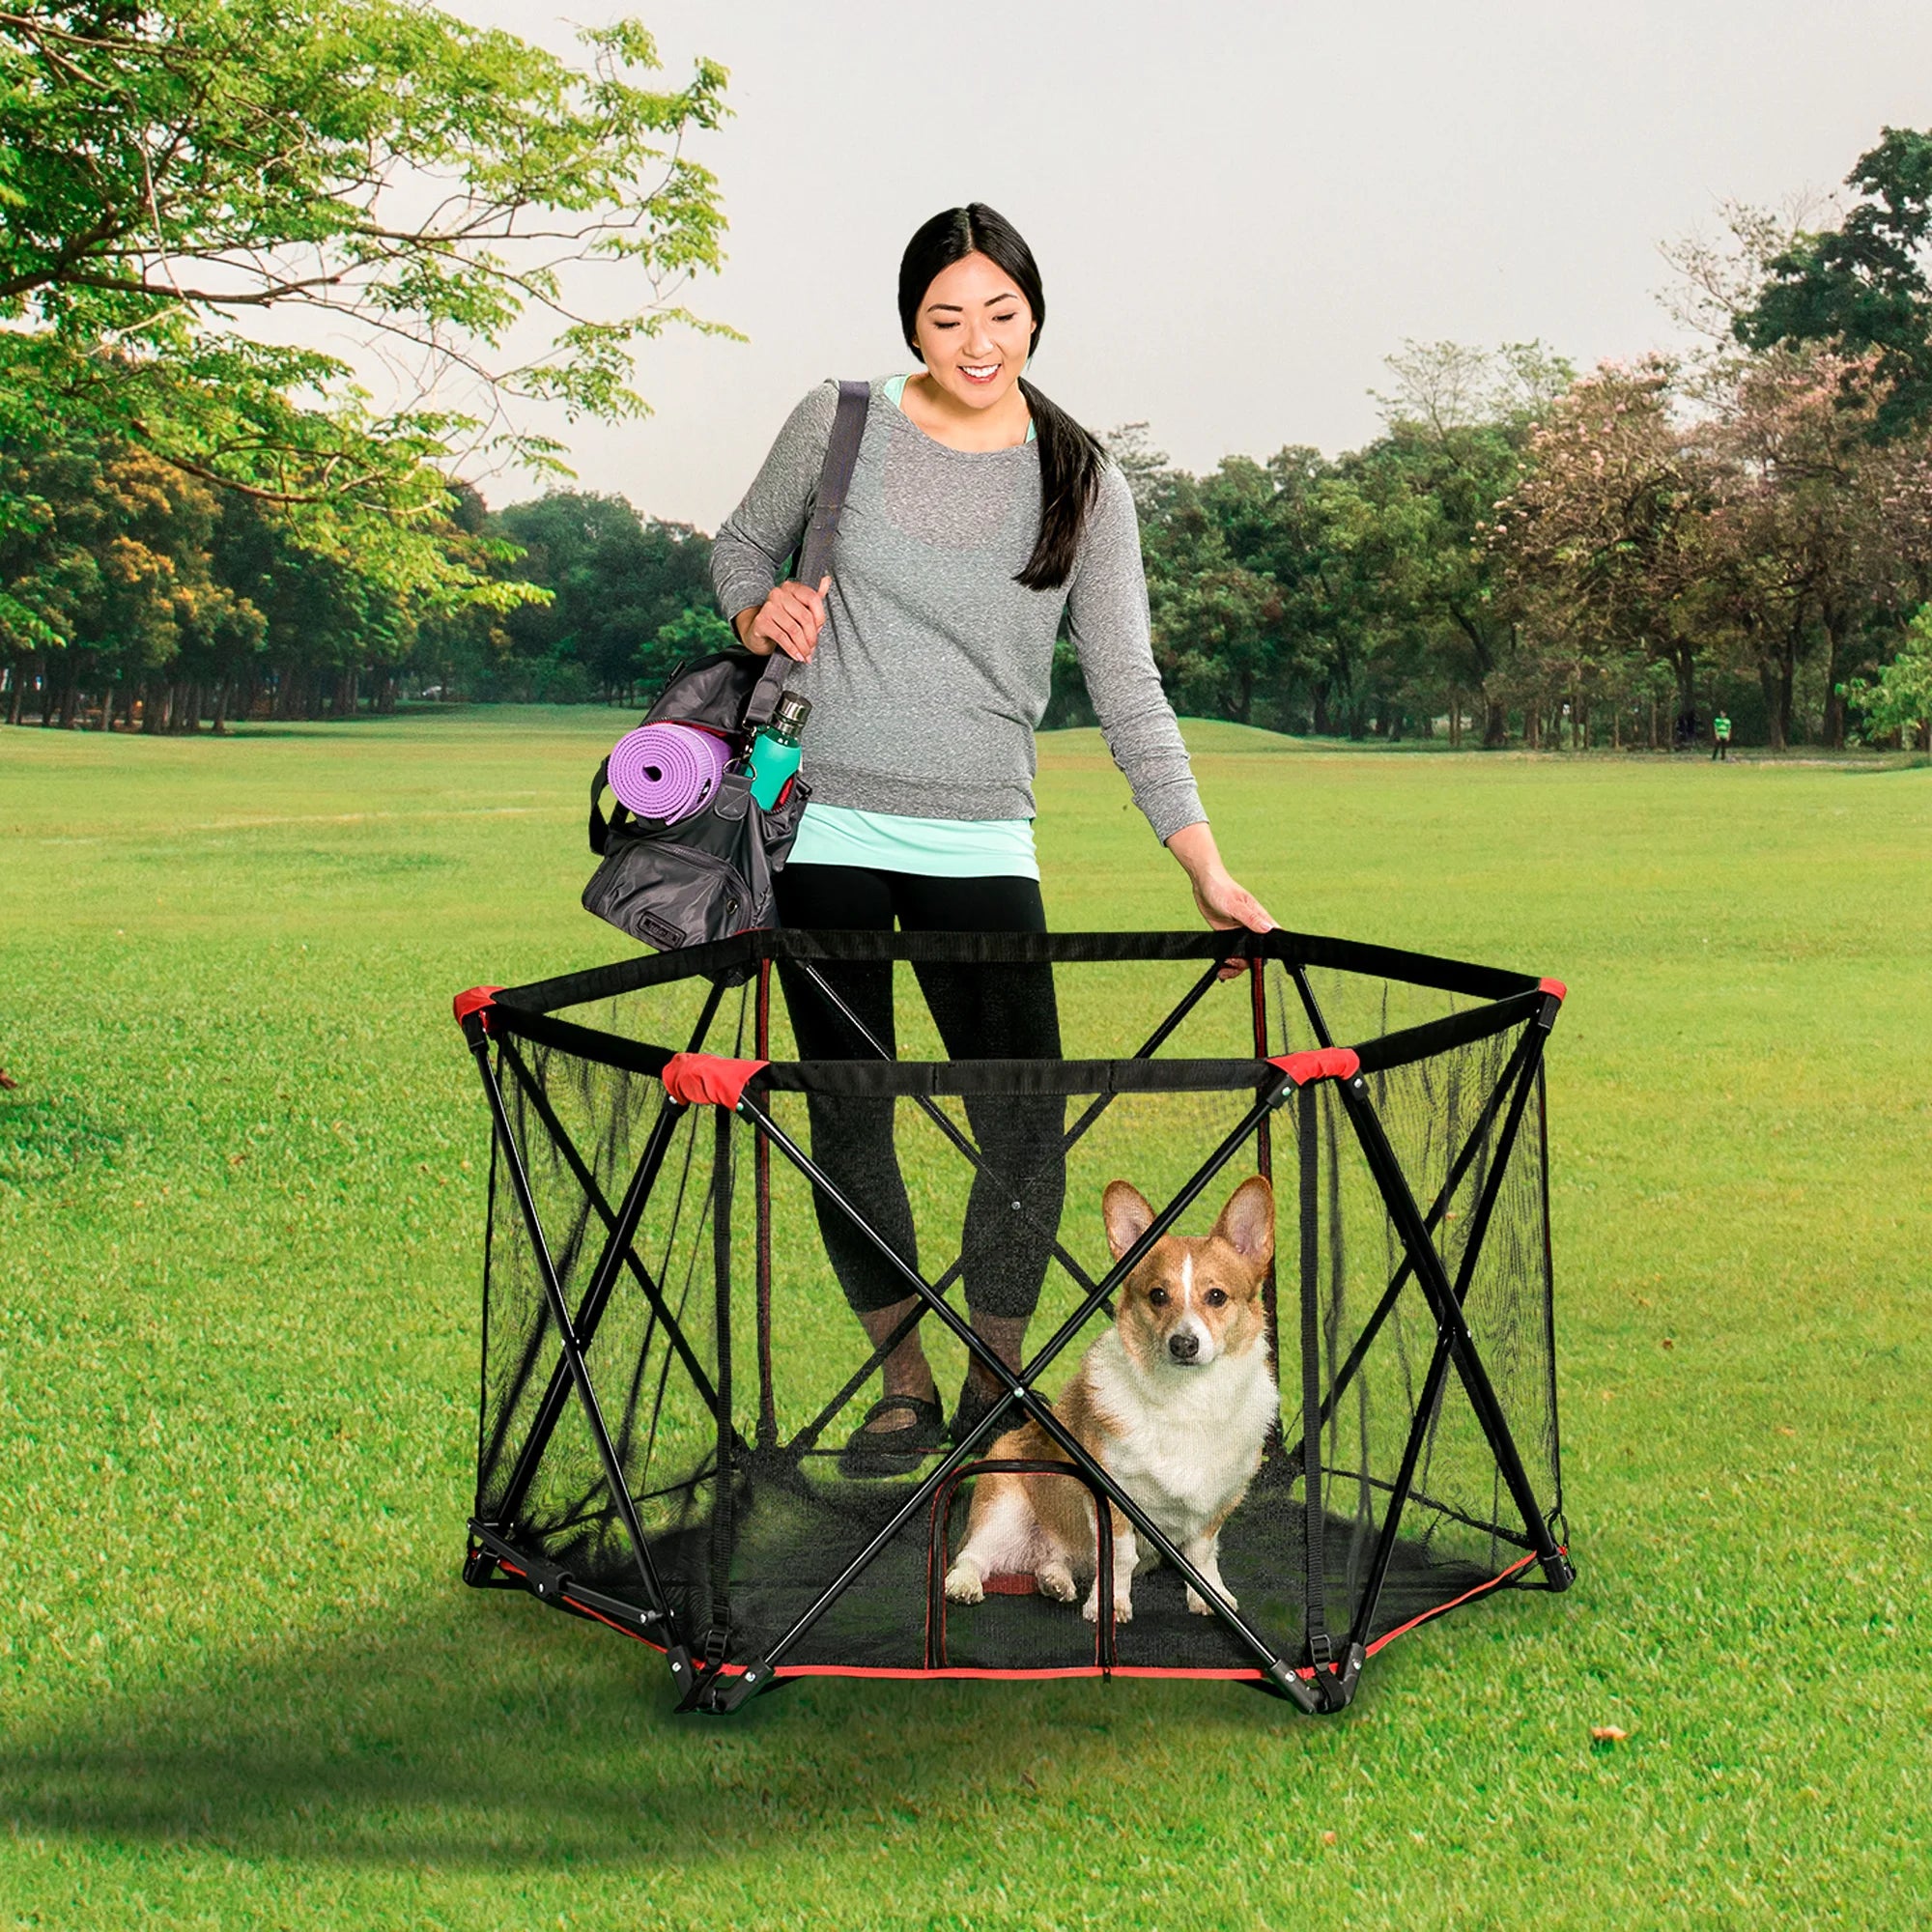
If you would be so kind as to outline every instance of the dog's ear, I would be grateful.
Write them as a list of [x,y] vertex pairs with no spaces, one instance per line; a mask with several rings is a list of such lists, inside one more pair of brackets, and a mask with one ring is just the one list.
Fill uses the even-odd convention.
[[1271,1185],[1265,1178],[1255,1176],[1243,1182],[1225,1206],[1210,1234],[1233,1246],[1257,1274],[1264,1270],[1273,1256],[1275,1208]]
[[1142,1195],[1128,1182],[1117,1179],[1109,1183],[1103,1193],[1102,1213],[1111,1252],[1117,1261],[1127,1252],[1146,1231],[1154,1218],[1153,1210]]

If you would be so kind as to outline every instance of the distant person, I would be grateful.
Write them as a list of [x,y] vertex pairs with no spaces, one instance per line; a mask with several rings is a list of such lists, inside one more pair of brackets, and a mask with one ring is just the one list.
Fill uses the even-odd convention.
[[1678,714],[1675,724],[1674,741],[1676,749],[1683,750],[1694,746],[1700,735],[1699,722],[1694,709],[1686,709]]
[[1727,761],[1727,752],[1731,734],[1731,722],[1725,713],[1719,709],[1713,721],[1713,760]]
[[[821,384],[793,412],[745,497],[716,535],[711,570],[722,608],[750,650],[796,659],[787,686],[813,701],[802,743],[813,794],[776,889],[781,923],[795,928],[1040,933],[1046,929],[1033,838],[1035,732],[1049,698],[1055,639],[1064,616],[1105,740],[1154,833],[1186,872],[1201,915],[1214,927],[1269,930],[1273,920],[1223,867],[1154,664],[1135,507],[1125,478],[1094,437],[1022,378],[1044,323],[1042,281],[1027,242],[992,209],[978,203],[938,213],[912,236],[898,270],[897,319],[920,369],[873,382],[865,432],[826,582],[779,582],[807,526],[836,409],[837,384]],[[975,1139],[991,1169],[1024,1188],[1026,1213],[1015,1215],[1011,1188],[976,1178],[966,1210],[964,1288],[971,1324],[1003,1361],[1015,1368],[1047,1266],[1065,1191],[1062,1098],[967,1103]],[[920,965],[916,975],[948,1053],[955,1059],[1059,1058],[1062,1046],[1050,966]],[[812,1094],[811,1149],[829,1177],[903,1258],[914,1258],[914,1221],[894,1144],[893,1100]],[[916,1331],[884,1357],[883,1392],[840,1455],[847,1475],[905,1474],[948,1436],[940,1396]],[[877,1351],[920,1303],[846,1218],[819,1198],[818,1222],[837,1279]],[[866,1039],[794,962],[779,962],[801,1058],[869,1059]],[[825,980],[889,1052],[895,1050],[891,964],[826,966]],[[977,1428],[1000,1391],[995,1377],[975,1360],[950,1424],[955,1442]]]

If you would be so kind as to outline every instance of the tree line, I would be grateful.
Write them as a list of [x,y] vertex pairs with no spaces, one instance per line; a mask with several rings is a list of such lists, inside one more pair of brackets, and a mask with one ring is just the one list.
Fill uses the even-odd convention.
[[[1932,597],[1932,439],[1917,424],[1883,440],[1873,433],[1888,392],[1871,355],[1790,344],[1727,358],[1720,369],[1660,355],[1574,376],[1534,345],[1487,354],[1437,343],[1396,355],[1384,434],[1337,459],[1293,446],[1264,461],[1232,456],[1202,477],[1169,467],[1136,424],[1112,439],[1140,501],[1157,662],[1179,709],[1294,732],[1360,738],[1470,734],[1481,745],[1664,747],[1703,735],[1716,709],[1733,716],[1741,740],[1770,746],[1927,741],[1925,606]],[[1081,717],[1080,696],[1064,660],[1057,717]]]
[[[679,297],[723,259],[717,185],[685,145],[724,118],[724,71],[700,60],[682,88],[651,85],[657,51],[635,20],[589,31],[582,66],[408,0],[173,0],[143,10],[50,0],[0,16],[0,687],[10,721],[190,731],[242,715],[341,716],[424,698],[635,701],[679,658],[724,642],[701,532],[567,487],[492,514],[457,475],[509,462],[566,480],[560,446],[515,425],[520,400],[560,402],[577,416],[634,416],[633,350],[667,326],[711,328]],[[1932,135],[1889,128],[1848,176],[1849,202],[1822,218],[1734,211],[1724,244],[1679,246],[1677,309],[1706,346],[1578,373],[1542,346],[1409,345],[1392,358],[1380,434],[1339,457],[1296,445],[1195,475],[1172,466],[1135,424],[1111,439],[1139,504],[1157,664],[1178,709],[1304,733],[1619,747],[1681,743],[1722,705],[1747,742],[1927,744],[1932,715]],[[379,398],[334,355],[264,342],[245,318],[319,311],[386,373]],[[1049,724],[1085,716],[1070,648],[1062,644]],[[599,265],[623,278],[616,302],[574,310],[565,293]]]
[[[1876,434],[1890,391],[1874,352],[1784,343],[1705,363],[1656,356],[1577,376],[1536,344],[1487,353],[1437,343],[1391,356],[1383,434],[1341,457],[1293,446],[1264,461],[1231,456],[1206,476],[1173,468],[1134,424],[1109,438],[1139,504],[1156,663],[1179,711],[1309,735],[1395,738],[1445,734],[1451,745],[1668,747],[1727,710],[1745,743],[1924,743],[1932,706],[1932,438],[1917,423]],[[731,641],[709,592],[709,536],[688,525],[642,518],[624,497],[560,490],[490,513],[472,490],[454,488],[437,531],[451,562],[503,593],[438,602],[308,545],[283,516],[131,446],[66,444],[7,455],[0,486],[42,508],[31,526],[0,531],[0,598],[33,612],[33,628],[0,615],[7,721],[166,731],[219,729],[234,717],[339,718],[422,700],[639,703],[679,661]],[[1049,724],[1090,720],[1070,645],[1062,641]]]
[[[1475,735],[1483,745],[1662,747],[1699,737],[1721,707],[1745,743],[1932,747],[1932,135],[1890,128],[1847,177],[1854,203],[1824,223],[1809,210],[1728,209],[1725,239],[1666,249],[1678,278],[1668,304],[1702,346],[1577,372],[1537,343],[1485,353],[1452,344],[1410,345],[1391,358],[1381,435],[1340,458],[1292,446],[1264,462],[1233,456],[1203,477],[1171,467],[1135,424],[1112,439],[1140,503],[1156,656],[1181,710],[1321,735]],[[1064,652],[1055,715],[1083,712]]]
[[683,658],[724,646],[732,635],[710,605],[708,538],[687,525],[643,520],[624,498],[560,491],[491,514],[473,490],[455,488],[437,532],[452,562],[501,594],[440,600],[409,593],[349,554],[323,554],[249,497],[212,486],[134,446],[67,446],[4,458],[9,483],[42,508],[31,528],[0,531],[0,596],[31,613],[31,627],[0,611],[0,696],[9,724],[175,733],[224,729],[234,719],[339,719],[396,710],[398,703],[502,700],[633,703]]

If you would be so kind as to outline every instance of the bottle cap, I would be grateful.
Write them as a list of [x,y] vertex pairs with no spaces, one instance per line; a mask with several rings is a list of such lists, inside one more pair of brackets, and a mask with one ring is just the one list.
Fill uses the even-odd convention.
[[781,694],[774,715],[773,725],[786,736],[797,737],[812,707],[810,700],[790,691]]

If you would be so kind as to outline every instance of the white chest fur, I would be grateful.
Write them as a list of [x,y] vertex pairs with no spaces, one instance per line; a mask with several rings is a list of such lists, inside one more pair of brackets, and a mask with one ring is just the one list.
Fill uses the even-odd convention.
[[1255,1473],[1268,1430],[1278,1421],[1278,1394],[1265,1348],[1259,1344],[1239,1356],[1223,1356],[1198,1370],[1157,1368],[1145,1374],[1134,1363],[1115,1332],[1097,1341],[1083,1369],[1102,1411],[1117,1424],[1104,1440],[1102,1460],[1125,1490],[1177,1544],[1191,1541],[1233,1503]]

